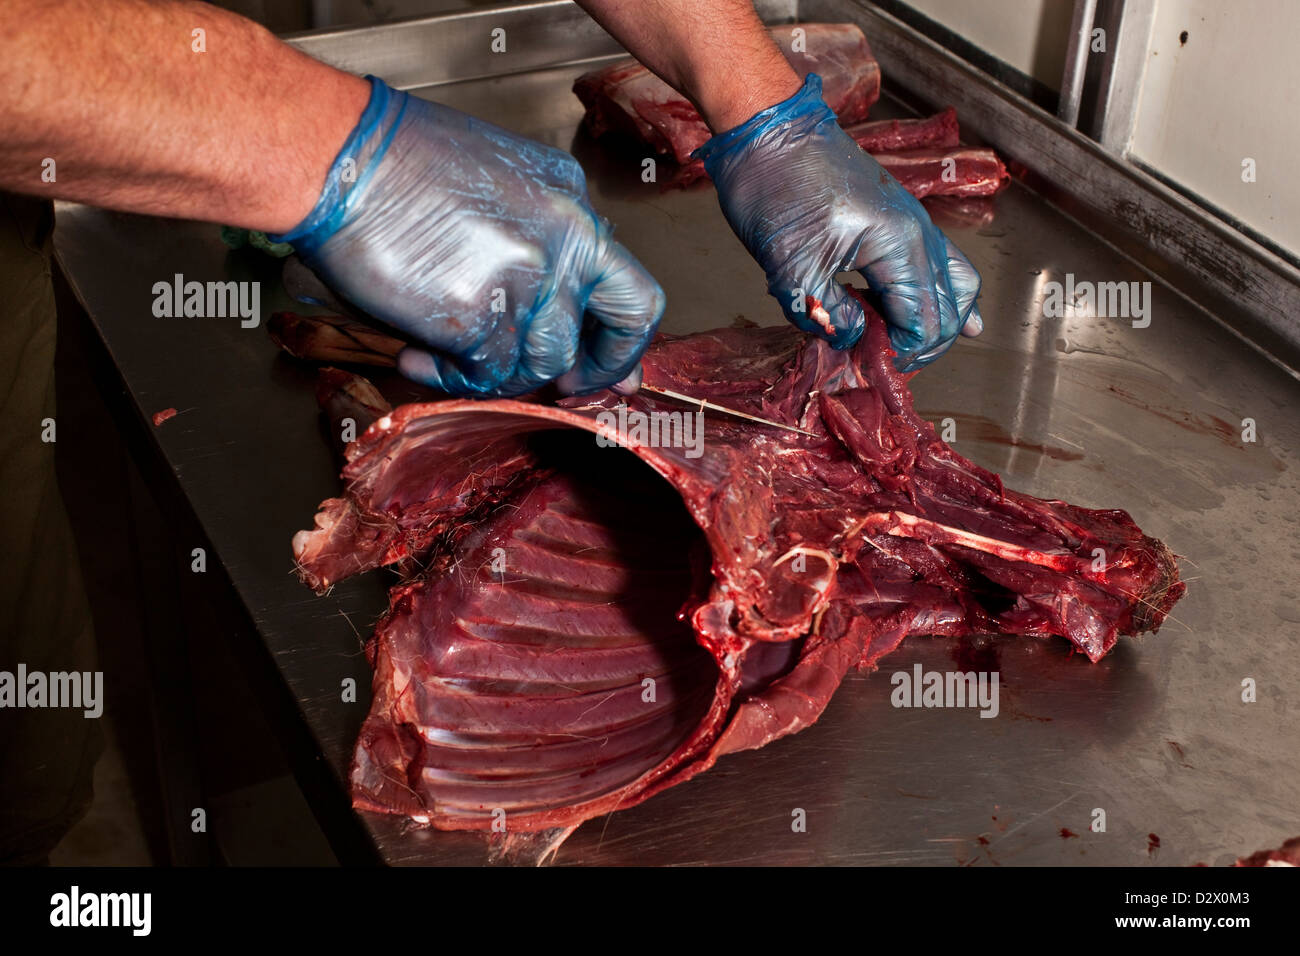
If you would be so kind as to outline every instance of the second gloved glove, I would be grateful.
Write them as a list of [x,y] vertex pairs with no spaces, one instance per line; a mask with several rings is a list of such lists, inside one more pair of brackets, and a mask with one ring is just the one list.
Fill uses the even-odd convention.
[[900,369],[911,370],[932,361],[951,345],[959,333],[977,335],[983,326],[975,303],[981,280],[969,262],[931,221],[923,206],[843,131],[821,96],[821,78],[810,73],[796,95],[759,113],[741,126],[714,137],[696,152],[717,187],[720,204],[734,231],[766,272],[771,294],[779,300],[790,322],[827,339],[837,348],[849,348],[862,334],[864,318],[860,307],[834,280],[837,272],[857,269],[880,299]]

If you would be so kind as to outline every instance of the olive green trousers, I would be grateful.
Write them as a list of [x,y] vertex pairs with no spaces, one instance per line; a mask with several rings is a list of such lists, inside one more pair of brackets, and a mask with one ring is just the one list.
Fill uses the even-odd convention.
[[[51,420],[58,438],[54,374],[56,314],[51,274],[52,205],[48,202],[0,193],[0,670],[15,674],[21,662],[29,672],[95,671],[94,638],[76,550],[55,477],[55,444],[47,440]],[[86,719],[81,708],[24,708],[0,707],[0,863],[21,864],[40,862],[91,805],[93,766],[103,746],[98,719]]]

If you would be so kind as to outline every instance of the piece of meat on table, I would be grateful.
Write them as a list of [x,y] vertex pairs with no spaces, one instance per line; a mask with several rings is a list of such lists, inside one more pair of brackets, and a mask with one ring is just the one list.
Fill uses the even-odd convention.
[[846,126],[846,132],[866,151],[873,154],[923,148],[951,148],[959,145],[960,131],[955,108],[950,107],[928,117],[872,121]]
[[893,368],[885,324],[864,302],[869,327],[858,345],[843,353],[785,326],[658,337],[644,359],[645,380],[814,432],[810,438],[730,417],[703,415],[703,445],[622,434],[626,448],[600,447],[593,434],[616,439],[619,415],[639,414],[685,439],[695,411],[643,392],[623,400],[609,393],[552,406],[516,401],[451,401],[399,406],[348,448],[344,496],[323,502],[315,527],[294,537],[301,579],[321,592],[341,578],[387,563],[410,569],[367,648],[375,670],[373,702],[358,742],[350,777],[355,805],[445,829],[506,830],[505,849],[540,856],[586,819],[632,806],[705,770],[725,753],[754,748],[814,723],[850,668],[870,669],[909,635],[1014,634],[1063,637],[1096,662],[1123,636],[1157,629],[1184,590],[1171,552],[1119,510],[1095,510],[1007,491],[998,477],[956,454],[915,411],[904,381]]
[[[955,108],[950,107],[929,117],[873,121],[851,125],[846,130],[863,149],[874,155],[885,152],[925,148],[954,150],[959,146],[959,129]],[[666,186],[670,188],[682,188],[709,177],[701,160],[692,160],[675,170],[667,177]]]
[[[890,151],[874,149],[864,144],[864,149],[909,192],[918,199],[930,197],[987,197],[996,194],[1009,182],[1009,172],[993,149],[967,146],[938,146]],[[708,178],[703,163],[694,160],[673,174],[667,185],[671,187],[683,187]],[[874,134],[865,138],[869,144]],[[923,124],[929,120],[917,120]]]
[[[689,101],[639,63],[629,60],[581,75],[572,87],[586,108],[585,124],[595,138],[614,131],[633,137],[682,165],[689,163],[691,152],[709,140],[712,132]],[[769,27],[771,36],[801,78],[814,71],[822,78],[824,99],[844,125],[863,121],[880,94],[880,69],[861,30],[854,24],[812,23]]]
[[[942,196],[970,197],[995,195],[1008,181],[1007,169],[992,149],[960,146],[956,111],[950,107],[930,117],[859,122],[878,94],[880,70],[873,59],[865,69],[876,92],[868,98],[854,84],[837,81],[838,96],[825,95],[840,122],[856,142],[917,197]],[[583,75],[573,87],[587,108],[586,123],[595,136],[616,130],[635,137],[660,152],[671,155],[678,165],[664,174],[664,188],[682,188],[708,178],[703,163],[690,157],[691,152],[710,138],[708,127],[687,101],[638,63],[618,65]],[[835,64],[852,64],[850,57],[837,57]],[[810,25],[820,27],[835,26],[832,37],[840,37],[839,25]]]
[[992,149],[973,147],[961,147],[953,149],[921,149],[875,154],[874,158],[911,193],[918,198],[933,196],[975,197],[992,195],[1001,189],[1009,179],[1007,168]]

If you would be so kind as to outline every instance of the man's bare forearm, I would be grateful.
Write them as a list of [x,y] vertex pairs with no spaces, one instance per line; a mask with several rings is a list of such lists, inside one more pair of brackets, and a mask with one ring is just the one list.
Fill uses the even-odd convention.
[[760,23],[750,0],[712,0],[706,4],[696,0],[576,0],[596,20],[646,66],[694,102],[715,133],[737,126],[759,111],[785,99],[798,90],[801,82]]
[[368,101],[368,83],[300,54],[251,21],[211,6],[186,0],[8,0],[0,9],[0,189],[77,200],[123,210],[206,220],[280,232],[295,226],[314,206],[331,163]]

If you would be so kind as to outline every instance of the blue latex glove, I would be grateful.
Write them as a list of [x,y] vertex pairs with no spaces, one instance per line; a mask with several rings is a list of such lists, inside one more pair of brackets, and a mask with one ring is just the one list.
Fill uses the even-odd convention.
[[798,94],[759,113],[739,127],[714,137],[696,152],[716,185],[722,209],[732,228],[767,273],[770,293],[780,301],[788,319],[799,328],[823,336],[839,349],[856,343],[864,328],[863,310],[834,279],[837,272],[856,269],[879,297],[901,371],[916,369],[941,355],[961,333],[976,336],[984,327],[975,303],[980,287],[979,273],[931,221],[923,206],[843,131],[821,97],[821,77],[810,73]]
[[370,102],[331,168],[316,208],[292,231],[273,240],[290,242],[304,262],[344,298],[428,347],[408,347],[399,354],[399,368],[407,377],[450,393],[475,396],[507,396],[525,393],[554,378],[564,392],[579,393],[622,384],[622,391],[639,385],[639,361],[661,318],[665,299],[659,285],[626,249],[612,239],[610,226],[590,206],[582,168],[569,153],[519,136],[455,110],[395,91],[373,77]]

